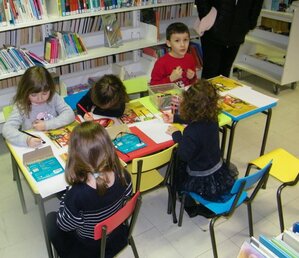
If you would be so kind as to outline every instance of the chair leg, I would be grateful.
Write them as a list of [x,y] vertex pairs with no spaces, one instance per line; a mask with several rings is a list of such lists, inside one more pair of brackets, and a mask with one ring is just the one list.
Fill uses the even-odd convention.
[[176,205],[176,193],[172,190],[170,185],[168,184],[167,183],[168,195],[168,203],[167,212],[168,214],[172,214],[173,222],[175,224],[177,223],[176,210],[175,211]]
[[181,203],[179,218],[178,226],[180,227],[182,226],[182,222],[184,213],[184,206],[186,195],[187,194],[183,193]]
[[247,205],[248,221],[249,229],[249,233],[250,237],[252,237],[254,233],[253,232],[253,222],[252,211],[252,207],[250,202],[248,202]]
[[282,184],[282,186],[281,184],[277,190],[277,197],[276,195],[277,201],[278,213],[280,226],[281,234],[284,230],[284,224],[283,211],[282,206],[281,193],[283,189],[286,185]]
[[215,217],[211,219],[209,226],[210,235],[212,246],[212,247],[214,258],[218,258],[217,249],[216,241],[215,237],[214,226],[215,223],[218,218],[219,217]]
[[139,257],[135,243],[133,238],[132,235],[129,239],[129,243],[131,247],[134,254],[134,256],[135,258],[139,258]]
[[251,167],[252,169],[253,164],[251,164],[249,163],[246,170],[245,175],[246,176],[248,176],[250,173]]

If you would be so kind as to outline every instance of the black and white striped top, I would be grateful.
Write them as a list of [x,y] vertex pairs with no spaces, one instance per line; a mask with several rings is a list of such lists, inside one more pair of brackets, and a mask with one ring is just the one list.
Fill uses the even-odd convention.
[[101,221],[104,220],[112,215],[121,208],[125,197],[131,196],[132,192],[132,185],[130,175],[126,172],[126,180],[129,185],[122,185],[119,178],[117,176],[114,183],[102,197],[94,189],[85,183],[73,185],[65,194],[62,199],[58,213],[57,220],[58,227],[65,231],[73,231],[75,230],[79,237],[86,240],[93,239],[94,230],[94,226]]

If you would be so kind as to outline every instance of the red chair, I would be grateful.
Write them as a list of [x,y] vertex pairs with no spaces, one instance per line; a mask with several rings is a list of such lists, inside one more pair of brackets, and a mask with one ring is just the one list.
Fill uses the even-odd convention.
[[138,190],[131,199],[127,202],[126,202],[124,206],[113,215],[105,220],[97,224],[94,229],[94,240],[101,240],[100,253],[100,257],[103,258],[105,257],[105,253],[107,236],[119,226],[123,223],[126,223],[128,227],[127,235],[128,243],[131,247],[133,251],[135,258],[139,257],[134,241],[132,234],[137,218],[139,211],[141,203],[141,196]]

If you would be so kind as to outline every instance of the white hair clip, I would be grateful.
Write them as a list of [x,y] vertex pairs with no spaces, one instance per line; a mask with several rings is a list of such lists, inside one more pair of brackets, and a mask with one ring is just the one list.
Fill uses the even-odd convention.
[[102,173],[95,172],[93,173],[92,174],[95,179],[97,179],[100,175]]

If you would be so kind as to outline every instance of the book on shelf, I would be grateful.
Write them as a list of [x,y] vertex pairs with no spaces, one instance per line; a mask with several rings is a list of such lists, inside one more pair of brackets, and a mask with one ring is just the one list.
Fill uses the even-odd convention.
[[38,148],[33,151],[23,154],[23,162],[25,166],[26,166],[29,172],[36,182],[40,182],[41,181],[49,178],[55,176],[64,172],[64,169],[53,153],[51,146],[47,146],[42,148]]
[[260,235],[259,237],[259,241],[266,247],[276,255],[281,258],[290,258],[290,256],[283,250],[271,241],[270,239],[263,235]]
[[152,114],[150,110],[145,107],[141,102],[137,101],[135,102],[131,102],[126,104],[126,107],[124,113],[120,118],[121,121],[125,124],[131,124],[144,121],[151,120],[156,118],[154,114]]
[[121,45],[122,43],[122,37],[121,33],[120,26],[119,22],[118,22],[116,14],[112,13],[113,14],[102,15],[102,23],[104,30],[104,36],[105,46],[112,47],[117,47]]
[[299,253],[291,247],[285,242],[281,239],[275,238],[273,238],[270,240],[282,250],[289,255],[289,257],[293,258],[297,258],[299,257]]
[[252,245],[246,241],[242,243],[242,245],[238,254],[237,258],[245,258],[249,257],[262,258],[266,258],[266,256],[257,248],[253,245]]
[[289,245],[291,247],[297,252],[299,252],[299,234],[297,233],[295,233],[289,230],[285,230],[283,233],[282,237],[283,241]]

